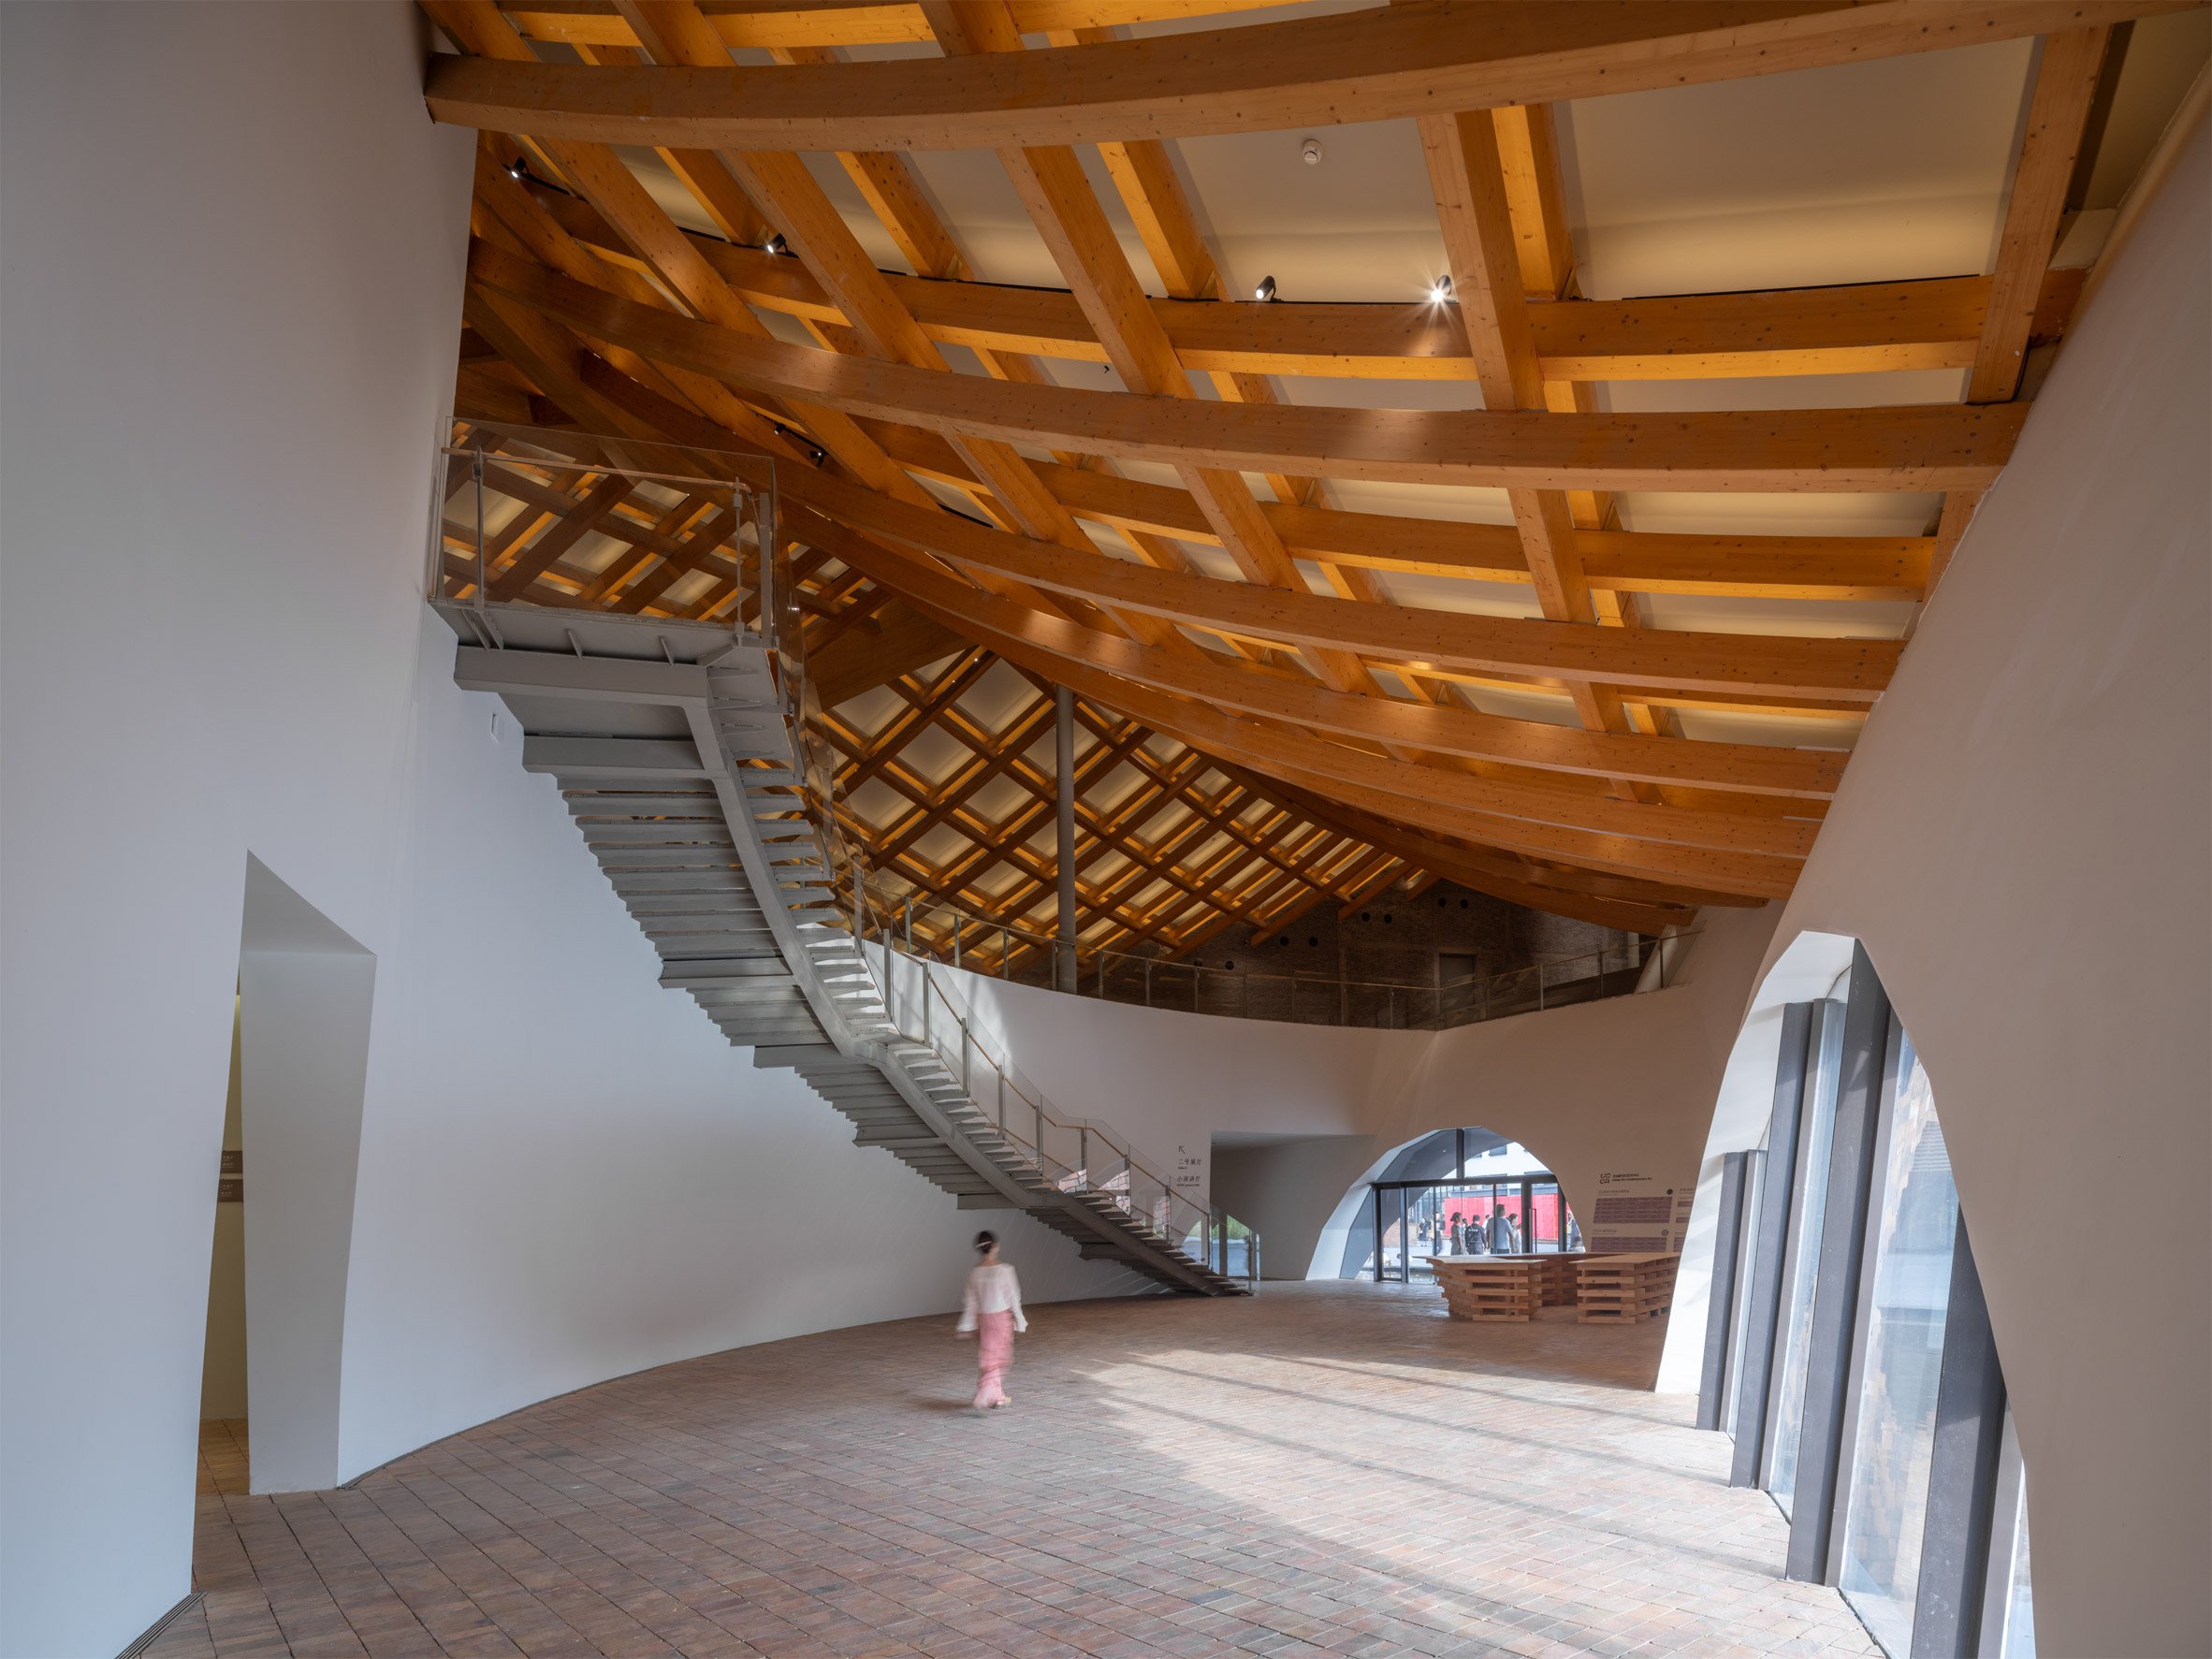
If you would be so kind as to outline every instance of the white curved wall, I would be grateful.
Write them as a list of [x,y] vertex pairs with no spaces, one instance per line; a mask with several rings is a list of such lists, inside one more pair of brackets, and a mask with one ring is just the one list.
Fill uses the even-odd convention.
[[[1865,735],[1769,952],[1780,980],[1861,939],[1928,1070],[2006,1375],[2028,1474],[2038,1650],[2058,1654],[2203,1655],[2212,1643],[2212,1301],[2204,1285],[2212,1261],[2212,761],[2205,732],[2212,651],[2212,130],[2202,120],[2106,264],[2035,406],[2011,463],[1972,525]],[[1765,1103],[1729,1098],[1714,1122],[1710,1154],[1754,1143]],[[1673,1324],[1666,1375],[1694,1377],[1702,1303]],[[1806,997],[1802,985],[1764,987],[1761,1004]]]
[[[0,968],[0,1652],[41,1658],[113,1654],[187,1592],[203,1327],[249,852],[376,958],[335,1428],[341,1477],[534,1399],[682,1356],[840,1324],[954,1307],[977,1217],[883,1153],[853,1147],[851,1127],[789,1074],[755,1072],[684,996],[657,989],[658,963],[573,830],[549,779],[523,775],[516,737],[491,738],[492,700],[452,686],[450,636],[418,603],[435,421],[450,399],[469,194],[471,135],[431,127],[421,105],[417,14],[390,4],[0,6],[0,741],[7,753]],[[1013,1242],[1034,1302],[1118,1281],[1026,1221]],[[247,1223],[273,1171],[247,1146]]]
[[1384,1151],[1437,1128],[1480,1125],[1531,1147],[1559,1172],[1577,1214],[1590,1217],[1601,1170],[1652,1169],[1694,1184],[1714,1095],[1771,925],[1771,910],[1707,911],[1676,984],[1666,990],[1432,1032],[1349,1029],[1197,1015],[1100,1002],[958,973],[961,995],[1060,1111],[1113,1124],[1157,1169],[1169,1169],[1179,1146],[1215,1154],[1228,1178],[1214,1181],[1215,1201],[1261,1231],[1269,1276],[1335,1275],[1335,1263],[1317,1257],[1325,1227],[1347,1190]]

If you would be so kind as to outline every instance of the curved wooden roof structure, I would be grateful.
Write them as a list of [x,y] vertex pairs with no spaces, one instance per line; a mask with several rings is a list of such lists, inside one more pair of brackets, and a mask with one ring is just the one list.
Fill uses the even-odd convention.
[[[2030,348],[2061,336],[2085,272],[2055,256],[2093,163],[2132,20],[2180,10],[2159,0],[1423,4],[1247,18],[1248,0],[971,0],[767,5],[708,0],[424,0],[445,42],[426,80],[431,113],[481,133],[458,416],[773,457],[847,828],[894,887],[1034,927],[1053,902],[1051,687],[1078,694],[1081,946],[1181,953],[1232,924],[1265,933],[1310,907],[1444,879],[1602,925],[1655,933],[1706,906],[1786,895],[1842,776],[1851,739],[2020,427]],[[1579,260],[1571,101],[1686,97],[1747,78],[1845,73],[1963,52],[2009,96],[1982,269],[1927,269],[1736,291],[1622,291]],[[1198,191],[1191,145],[1270,142],[1290,167],[1349,122],[1421,169],[1433,275],[1351,280],[1310,295],[1223,274],[1223,225],[1238,209]],[[522,457],[505,473],[538,533],[495,549],[494,595],[666,615],[726,616],[749,604],[748,548],[727,505],[603,475],[534,472]]]

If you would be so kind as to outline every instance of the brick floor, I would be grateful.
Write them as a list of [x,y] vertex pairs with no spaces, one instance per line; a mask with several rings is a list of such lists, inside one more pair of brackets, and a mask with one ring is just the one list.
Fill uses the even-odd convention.
[[1558,1309],[1533,1326],[1452,1323],[1428,1289],[1319,1284],[1270,1286],[1253,1302],[1144,1300],[1041,1307],[1018,1351],[1010,1410],[971,1413],[972,1352],[941,1318],[870,1326],[730,1351],[618,1380],[479,1426],[371,1473],[352,1491],[252,1498],[242,1491],[241,1425],[208,1425],[195,1577],[206,1598],[151,1648],[153,1655],[778,1655],[796,1659],[1311,1655],[1876,1653],[1834,1592],[1782,1580],[1785,1528],[1768,1497],[1725,1487],[1726,1440],[1691,1431],[1689,1401],[1648,1394],[1664,1328],[1581,1325]]

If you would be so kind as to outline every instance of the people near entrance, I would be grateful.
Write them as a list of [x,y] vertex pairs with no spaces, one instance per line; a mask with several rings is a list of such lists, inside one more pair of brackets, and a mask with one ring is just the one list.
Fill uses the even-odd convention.
[[1579,1224],[1570,1213],[1567,1218],[1564,1248],[1569,1251],[1578,1252],[1583,1249],[1583,1241]]
[[1002,1382],[1012,1358],[1014,1333],[1027,1329],[1014,1267],[999,1259],[997,1240],[987,1230],[977,1234],[974,1245],[980,1259],[968,1275],[957,1333],[979,1333],[979,1386],[972,1404],[980,1411],[1011,1404]]
[[1493,1211],[1488,1226],[1488,1244],[1491,1254],[1516,1254],[1521,1248],[1518,1230],[1505,1209],[1501,1207]]

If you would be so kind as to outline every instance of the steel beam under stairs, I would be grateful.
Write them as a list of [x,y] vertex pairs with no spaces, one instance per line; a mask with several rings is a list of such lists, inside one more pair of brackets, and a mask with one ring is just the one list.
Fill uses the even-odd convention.
[[1154,1285],[1200,1295],[1244,1294],[1244,1285],[1188,1258],[1176,1242],[1101,1191],[1061,1191],[983,1113],[935,1050],[898,1032],[835,902],[832,871],[796,786],[794,735],[767,655],[756,640],[699,624],[521,606],[438,604],[461,639],[454,673],[463,689],[498,693],[522,728],[525,769],[552,775],[586,844],[661,956],[662,986],[689,993],[735,1046],[751,1048],[756,1067],[792,1070],[854,1124],[856,1143],[883,1149],[956,1197],[962,1208],[1020,1210],[1076,1241],[1084,1259],[1117,1261]]

